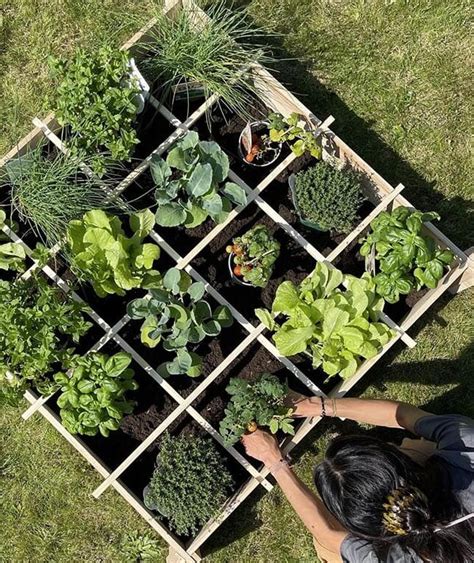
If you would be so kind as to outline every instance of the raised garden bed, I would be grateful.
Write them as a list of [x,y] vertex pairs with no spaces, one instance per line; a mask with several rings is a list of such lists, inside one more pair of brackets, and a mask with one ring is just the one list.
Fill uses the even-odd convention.
[[[231,376],[250,380],[259,373],[268,372],[287,382],[290,387],[303,393],[341,396],[348,392],[381,356],[400,339],[410,346],[415,344],[406,332],[439,297],[467,269],[467,256],[428,222],[424,229],[440,248],[449,248],[455,255],[455,260],[437,286],[421,295],[411,296],[410,305],[399,304],[386,309],[380,320],[395,328],[394,335],[375,357],[363,362],[353,377],[327,379],[321,370],[313,370],[307,358],[301,355],[285,358],[278,353],[270,334],[254,315],[254,308],[271,306],[277,288],[284,279],[299,283],[311,272],[318,261],[359,277],[364,272],[364,260],[358,253],[358,239],[366,232],[371,221],[383,211],[401,206],[412,207],[400,194],[404,186],[392,187],[327,127],[331,120],[323,123],[262,68],[255,79],[265,84],[265,96],[254,117],[261,118],[269,109],[289,116],[293,111],[304,115],[321,141],[323,160],[333,159],[358,173],[367,200],[361,208],[359,224],[348,234],[315,231],[302,226],[292,206],[288,183],[289,176],[314,164],[314,158],[296,157],[285,145],[278,160],[271,166],[257,170],[246,165],[239,156],[237,149],[238,137],[245,123],[231,113],[223,117],[212,108],[210,130],[204,113],[212,103],[193,103],[192,108],[176,106],[176,116],[151,97],[150,104],[160,117],[147,130],[137,156],[142,159],[117,183],[116,192],[139,207],[154,206],[153,191],[154,187],[149,168],[152,154],[164,155],[190,130],[198,130],[201,140],[216,140],[229,156],[231,170],[229,178],[247,191],[247,205],[236,206],[224,223],[217,224],[208,219],[197,228],[155,226],[148,238],[162,248],[158,266],[161,272],[173,266],[186,271],[196,281],[204,281],[211,306],[226,305],[233,316],[234,326],[223,329],[219,336],[207,339],[194,348],[203,358],[202,374],[195,378],[179,375],[163,379],[157,366],[168,359],[162,348],[146,348],[140,340],[140,323],[127,317],[126,307],[131,300],[147,293],[141,289],[128,292],[126,297],[98,298],[88,283],[78,287],[75,297],[89,304],[94,325],[81,352],[89,347],[110,354],[123,350],[130,353],[139,388],[130,394],[138,406],[123,418],[118,429],[109,438],[73,436],[61,425],[55,396],[41,397],[32,389],[24,395],[31,404],[24,419],[39,411],[101,474],[105,481],[92,493],[97,497],[112,485],[186,561],[200,561],[199,550],[206,540],[245,498],[260,485],[271,491],[267,470],[246,457],[240,445],[225,447],[217,430],[227,399],[225,388]],[[162,520],[144,506],[141,493],[150,479],[163,435],[167,431],[172,435],[212,436],[234,480],[234,491],[220,512],[192,536],[177,536],[168,529],[166,519]],[[264,289],[237,285],[229,275],[226,248],[233,239],[257,224],[265,225],[281,246],[281,253],[268,285]],[[0,162],[1,166],[46,139],[55,150],[65,150],[59,125],[52,115],[43,122],[36,120],[37,127]],[[44,274],[67,291],[75,276],[59,257],[43,268]],[[284,440],[284,451],[289,452],[320,420],[314,419],[297,423],[295,437]],[[30,252],[36,241],[34,233],[25,229],[16,235],[6,226],[2,230],[14,240],[23,240]],[[145,38],[152,22],[126,44],[128,48]],[[169,129],[170,134],[165,140],[160,133]],[[29,267],[35,269],[37,264],[30,259]]]

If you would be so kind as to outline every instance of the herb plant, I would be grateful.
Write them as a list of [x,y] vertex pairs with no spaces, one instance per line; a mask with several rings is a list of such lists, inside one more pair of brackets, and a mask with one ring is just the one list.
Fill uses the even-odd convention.
[[[360,278],[343,274],[338,270],[320,262],[309,276],[298,285],[286,280],[278,287],[272,307],[272,314],[263,309],[257,309],[256,313],[261,322],[274,332],[273,339],[279,352],[284,356],[291,356],[302,353],[311,358],[313,368],[321,367],[328,376],[339,374],[344,378],[350,377],[356,373],[362,359],[373,358],[394,334],[386,324],[376,321],[378,314],[383,308],[384,300],[375,292],[375,283],[370,275],[366,273]],[[273,315],[283,314],[286,318],[282,324],[273,319]],[[345,290],[340,286],[345,282]]]
[[83,316],[84,306],[68,297],[57,287],[52,287],[41,275],[24,280],[20,278],[11,282],[0,281],[0,382],[1,394],[13,400],[19,397],[32,384],[41,394],[49,394],[56,388],[52,378],[52,371],[59,368],[64,361],[71,355],[73,349],[63,344],[64,336],[68,336],[75,342],[88,331],[91,325]]
[[434,212],[423,213],[400,206],[391,212],[382,212],[371,222],[371,232],[364,238],[359,241],[362,245],[359,252],[368,259],[373,254],[379,270],[374,279],[377,291],[388,303],[396,303],[400,298],[400,294],[405,295],[424,286],[432,289],[436,287],[445,270],[453,262],[454,254],[449,250],[444,250],[437,248],[432,238],[421,234],[423,223],[441,218]]
[[162,13],[161,8],[156,13],[157,22],[149,32],[151,40],[143,46],[145,56],[139,67],[147,79],[162,86],[163,95],[168,95],[175,86],[191,87],[195,84],[203,88],[206,99],[216,93],[218,104],[223,103],[246,119],[252,117],[249,113],[258,98],[261,88],[255,80],[254,62],[264,65],[273,61],[267,45],[258,43],[259,39],[264,37],[260,31],[249,26],[245,10],[230,10],[224,6],[224,2],[217,2],[208,9],[209,20],[200,25],[196,25],[199,16],[192,7],[184,8],[175,13],[172,18]]
[[163,437],[156,463],[156,468],[150,481],[144,492],[144,503],[149,509],[158,511],[160,515],[168,519],[170,528],[180,535],[188,536],[194,533],[211,518],[215,515],[226,499],[233,486],[233,480],[220,455],[211,439],[184,435],[172,438],[167,432]]
[[256,225],[240,237],[233,238],[233,244],[227,247],[226,252],[235,254],[233,260],[235,264],[233,271],[236,276],[242,276],[245,281],[257,287],[265,287],[268,283],[273,272],[274,266],[280,252],[280,244],[270,233],[265,225]]
[[[52,247],[65,236],[68,224],[72,220],[81,218],[88,210],[111,207],[112,203],[107,201],[107,195],[115,184],[113,173],[102,179],[86,175],[78,169],[78,160],[59,151],[45,158],[44,151],[44,144],[29,150],[25,155],[6,163],[6,185],[10,188],[12,206],[17,212],[20,219],[29,225],[39,238]],[[93,164],[92,159],[84,156],[83,163],[87,166]]]
[[131,414],[136,403],[125,398],[126,392],[137,389],[139,384],[133,379],[134,371],[129,366],[131,362],[131,355],[122,351],[110,357],[105,354],[94,352],[83,357],[75,355],[66,362],[68,373],[58,372],[53,378],[62,391],[56,402],[60,408],[60,414],[63,425],[70,433],[93,436],[100,432],[104,437],[108,437],[110,432],[118,429],[121,420],[125,414]]
[[144,319],[141,330],[141,341],[147,346],[154,348],[161,341],[165,350],[176,353],[175,358],[160,365],[158,371],[164,376],[183,374],[193,377],[200,376],[202,368],[202,357],[188,348],[201,342],[207,337],[217,336],[222,328],[230,326],[234,320],[226,306],[218,306],[213,312],[209,303],[203,299],[205,287],[202,282],[192,282],[190,275],[175,267],[166,272],[162,280],[151,289],[149,298],[137,299],[128,304],[127,313],[133,319]]
[[362,193],[360,184],[356,175],[349,171],[336,169],[329,162],[323,161],[307,169],[296,174],[293,191],[294,200],[296,209],[303,222],[310,222],[322,230],[334,230],[341,233],[347,233],[351,231],[358,219],[358,211],[365,198]]
[[5,223],[6,219],[6,215],[4,211],[0,209],[0,242],[4,240],[9,241],[4,243],[0,244],[0,270],[14,270],[19,272],[24,271],[26,254],[24,247],[19,243],[11,242],[8,236],[4,234],[1,230]]
[[128,160],[135,145],[139,142],[134,129],[134,123],[137,110],[136,97],[139,89],[135,79],[130,76],[129,53],[109,46],[103,46],[91,53],[79,48],[72,59],[50,59],[50,67],[57,84],[55,113],[61,125],[70,125],[75,134],[68,142],[68,146],[77,154],[95,156],[94,169],[98,172],[103,172],[103,162],[97,151],[108,151],[113,160]]
[[288,118],[279,113],[270,113],[267,119],[269,123],[269,137],[272,142],[280,143],[287,142],[295,155],[299,157],[308,152],[315,158],[321,158],[321,148],[312,130],[308,128],[307,122],[298,113],[292,113]]
[[220,425],[220,432],[227,446],[234,444],[248,431],[253,432],[259,427],[268,427],[273,434],[280,430],[287,434],[294,434],[291,415],[294,409],[285,406],[284,401],[288,393],[288,386],[280,381],[277,377],[271,374],[263,373],[254,381],[248,381],[238,378],[232,378],[226,390],[231,396],[230,402],[225,410],[225,416]]
[[229,171],[229,159],[216,142],[200,141],[197,133],[191,130],[168,154],[166,160],[154,154],[150,166],[152,175],[157,187],[155,195],[158,206],[156,217],[157,224],[166,227],[184,225],[189,228],[194,228],[210,217],[217,223],[224,221],[232,207],[232,203],[242,205],[246,203],[245,191],[235,183],[230,182],[220,185],[227,178]]
[[94,289],[99,297],[104,297],[108,294],[116,294],[122,296],[130,289],[142,287],[147,287],[149,283],[153,284],[159,272],[152,270],[154,261],[160,257],[160,249],[156,244],[142,242],[152,229],[154,224],[153,213],[148,209],[131,215],[129,221],[133,236],[127,237],[122,227],[122,223],[118,217],[112,216],[101,210],[93,210],[86,213],[82,219],[71,221],[68,228],[67,237],[72,267],[79,277],[86,279],[91,282]]

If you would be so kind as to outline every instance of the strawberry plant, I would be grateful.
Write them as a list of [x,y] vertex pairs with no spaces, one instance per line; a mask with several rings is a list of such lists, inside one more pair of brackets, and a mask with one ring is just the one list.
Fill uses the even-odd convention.
[[247,432],[253,432],[259,427],[267,427],[274,434],[280,430],[287,434],[294,435],[293,420],[291,416],[293,409],[284,405],[288,390],[288,386],[272,374],[263,373],[254,381],[248,381],[238,378],[232,378],[226,390],[231,396],[230,402],[225,410],[225,418],[221,421],[219,430],[227,446],[233,445]]
[[64,344],[64,336],[68,336],[76,343],[92,326],[83,317],[84,306],[65,295],[58,287],[52,286],[40,275],[26,280],[19,279],[9,282],[0,280],[0,394],[5,396],[13,403],[30,386],[34,386],[41,394],[50,394],[56,387],[52,379],[52,372],[60,367],[74,351]]
[[61,393],[57,400],[63,425],[70,433],[94,436],[99,432],[105,437],[109,436],[110,432],[118,429],[121,420],[125,414],[130,414],[136,404],[125,397],[126,392],[137,389],[138,385],[134,379],[134,371],[129,366],[131,362],[131,354],[120,352],[110,357],[105,354],[95,352],[83,357],[74,354],[65,364],[69,371],[57,373],[54,377],[56,384],[60,387]]
[[86,213],[81,220],[74,220],[69,223],[67,238],[72,268],[78,276],[91,282],[92,286],[99,297],[104,297],[109,294],[116,294],[122,296],[129,290],[154,284],[159,272],[152,270],[153,263],[160,257],[160,247],[151,243],[143,243],[144,238],[151,232],[154,224],[153,214],[149,209],[130,215],[129,222],[133,237],[126,236],[119,218],[108,214],[101,210],[93,210]]
[[267,119],[269,123],[269,135],[270,141],[278,143],[287,142],[295,156],[302,156],[305,152],[309,152],[315,158],[321,158],[321,148],[312,130],[307,128],[309,126],[304,118],[296,113],[292,113],[288,118],[279,113],[270,113]]
[[[366,273],[360,278],[343,274],[338,270],[320,262],[312,273],[297,286],[290,281],[285,281],[278,287],[272,307],[271,313],[264,309],[256,309],[257,316],[265,326],[274,332],[273,339],[279,352],[284,356],[291,356],[302,353],[311,358],[313,368],[321,367],[328,376],[339,374],[344,378],[350,377],[356,373],[362,359],[373,358],[390,339],[393,333],[387,325],[376,321],[378,314],[383,308],[384,301],[375,291],[375,283],[370,275]],[[281,324],[272,317],[281,313],[287,318]],[[346,288],[341,287],[344,281]]]
[[256,225],[240,237],[233,238],[233,244],[226,247],[226,251],[233,255],[233,261],[235,265],[232,272],[238,277],[243,277],[244,281],[250,283],[256,287],[265,287],[268,283],[271,277],[275,264],[280,252],[280,244],[270,233],[265,225]]
[[156,224],[165,227],[174,227],[182,224],[189,228],[194,228],[210,217],[217,223],[224,221],[232,208],[232,204],[241,205],[246,203],[245,191],[235,183],[229,182],[223,183],[229,174],[229,161],[227,156],[217,143],[210,141],[199,141],[198,133],[191,131],[168,153],[166,161],[157,155],[153,155],[150,166],[152,176],[157,187],[155,195],[158,206],[156,213]]
[[204,299],[205,287],[202,282],[193,282],[188,273],[172,267],[150,291],[149,298],[137,299],[128,304],[127,313],[133,319],[144,319],[141,329],[141,340],[144,345],[153,348],[161,342],[165,350],[175,353],[174,359],[160,365],[158,370],[162,376],[185,374],[191,377],[200,376],[202,368],[202,357],[188,348],[198,344],[208,337],[215,337],[220,333],[222,328],[230,326],[234,320],[226,306],[218,306],[213,312],[210,304]]
[[399,206],[391,212],[382,212],[371,224],[371,231],[365,238],[358,240],[362,245],[359,253],[365,257],[368,264],[372,256],[379,271],[374,277],[377,293],[390,303],[395,303],[399,301],[401,295],[406,295],[425,286],[431,289],[435,288],[442,277],[446,268],[453,262],[454,254],[449,250],[444,250],[437,248],[433,239],[422,234],[423,223],[441,218],[434,212],[424,213],[420,211],[413,211],[405,207]]

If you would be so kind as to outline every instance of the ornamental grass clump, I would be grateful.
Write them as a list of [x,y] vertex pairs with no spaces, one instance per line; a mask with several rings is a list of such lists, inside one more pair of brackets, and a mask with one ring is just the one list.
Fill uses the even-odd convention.
[[265,35],[249,25],[245,10],[229,10],[221,0],[208,9],[209,20],[198,26],[200,15],[193,7],[180,9],[172,18],[164,14],[160,8],[155,15],[157,22],[147,34],[152,38],[142,47],[146,57],[140,63],[140,68],[148,80],[162,87],[164,97],[173,99],[172,88],[180,85],[191,90],[195,86],[202,88],[206,99],[216,93],[218,104],[223,103],[246,119],[252,118],[250,111],[258,99],[261,88],[255,82],[255,72],[252,65],[256,63],[265,65],[274,61],[267,45],[258,43]]
[[296,209],[301,220],[312,223],[321,230],[333,230],[340,233],[347,233],[351,231],[359,218],[358,213],[360,207],[365,199],[362,193],[360,183],[357,177],[353,172],[346,170],[339,170],[328,162],[322,161],[304,171],[300,172],[295,175],[293,194]]
[[167,432],[163,437],[156,463],[156,467],[150,482],[144,491],[144,502],[149,509],[158,511],[161,516],[168,519],[170,528],[180,535],[189,536],[195,533],[219,510],[233,488],[233,480],[222,458],[211,439],[185,435],[172,438]]

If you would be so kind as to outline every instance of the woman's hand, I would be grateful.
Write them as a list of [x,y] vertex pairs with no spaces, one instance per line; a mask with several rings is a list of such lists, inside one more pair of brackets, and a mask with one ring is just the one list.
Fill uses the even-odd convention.
[[267,467],[272,465],[282,459],[282,455],[275,437],[264,431],[259,429],[258,428],[255,432],[244,435],[241,439],[242,442],[248,455],[264,463]]
[[291,416],[298,418],[305,417],[303,418],[318,416],[321,414],[321,400],[317,397],[308,397],[290,390],[285,400],[285,405],[294,409],[294,410]]

